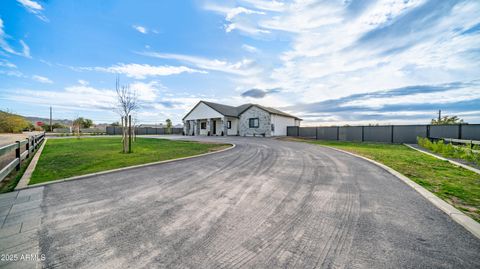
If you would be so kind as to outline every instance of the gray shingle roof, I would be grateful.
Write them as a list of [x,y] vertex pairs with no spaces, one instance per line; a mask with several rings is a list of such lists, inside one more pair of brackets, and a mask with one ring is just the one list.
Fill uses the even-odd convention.
[[203,101],[199,101],[207,105],[221,114],[227,116],[235,117],[239,117],[242,113],[252,106],[255,106],[260,108],[272,114],[274,114],[289,117],[293,117],[293,118],[301,120],[300,118],[294,116],[276,109],[275,108],[267,107],[256,104],[246,104],[235,107],[211,102]]
[[218,112],[226,116],[238,117],[239,114],[238,111],[237,107],[230,106],[216,103],[211,102],[201,101]]

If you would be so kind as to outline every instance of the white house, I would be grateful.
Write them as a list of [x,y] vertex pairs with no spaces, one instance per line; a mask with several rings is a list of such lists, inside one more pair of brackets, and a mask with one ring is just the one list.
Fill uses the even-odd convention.
[[287,126],[299,126],[301,119],[276,109],[255,104],[246,104],[236,107],[204,101],[200,101],[183,119],[184,127],[184,133],[187,135],[216,135],[220,136],[227,135],[252,136],[286,136]]

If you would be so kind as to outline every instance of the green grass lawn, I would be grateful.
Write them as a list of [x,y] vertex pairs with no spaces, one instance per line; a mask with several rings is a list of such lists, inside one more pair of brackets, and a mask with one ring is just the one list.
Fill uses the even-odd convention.
[[127,154],[121,153],[122,145],[121,138],[85,138],[49,139],[36,166],[29,184],[34,184],[107,170],[141,164],[184,157],[205,153],[222,149],[231,146],[226,144],[202,143],[198,142],[169,140],[163,139],[137,138],[137,141],[133,143],[133,153]]
[[480,175],[468,170],[453,165],[446,161],[443,161],[411,149],[403,145],[394,144],[390,144],[330,141],[307,140],[301,139],[293,139],[310,143],[330,146],[348,151],[366,157],[384,164],[403,174],[473,218],[480,223]]

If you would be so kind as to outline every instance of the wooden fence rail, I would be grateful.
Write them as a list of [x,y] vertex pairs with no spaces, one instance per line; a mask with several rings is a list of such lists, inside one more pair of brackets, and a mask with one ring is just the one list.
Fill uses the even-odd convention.
[[[0,147],[0,157],[4,155],[8,154],[13,151],[15,151],[15,159],[14,159],[4,167],[0,171],[0,183],[6,177],[14,170],[18,171],[20,169],[22,161],[29,158],[30,154],[34,154],[34,153],[39,147],[45,138],[45,132],[37,135],[29,137],[25,140],[17,141],[14,143]],[[22,151],[22,147],[26,146],[25,147],[25,151]]]

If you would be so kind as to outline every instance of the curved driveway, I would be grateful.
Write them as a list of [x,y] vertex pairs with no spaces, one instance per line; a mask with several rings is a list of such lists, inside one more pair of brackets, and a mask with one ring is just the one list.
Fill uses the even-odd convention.
[[358,158],[314,145],[268,139],[227,137],[210,140],[236,142],[236,148],[225,152],[192,159],[45,186],[42,207],[43,217],[39,235],[41,252],[47,256],[46,267],[89,268],[241,268],[328,268],[335,267],[358,268],[480,268],[480,241],[405,184],[380,168]]

